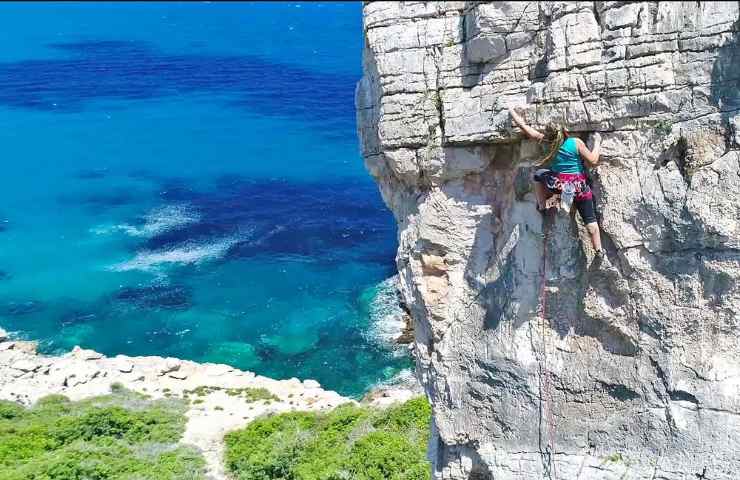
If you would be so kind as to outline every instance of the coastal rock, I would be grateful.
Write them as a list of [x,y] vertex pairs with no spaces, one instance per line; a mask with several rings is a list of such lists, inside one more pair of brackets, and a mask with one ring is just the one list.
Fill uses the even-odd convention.
[[[430,456],[435,479],[643,479],[734,478],[740,466],[740,353],[740,281],[740,47],[738,2],[369,2],[364,4],[364,73],[356,92],[358,131],[366,165],[398,223],[397,265],[403,299],[413,319],[417,373],[433,405],[434,417]],[[507,106],[516,106],[531,125],[540,128],[558,121],[589,143],[594,132],[602,134],[602,160],[592,175],[607,259],[598,265],[579,217],[556,214],[543,217],[537,212],[529,178],[543,151],[512,126]]]
[[79,346],[75,346],[69,355],[75,358],[83,360],[96,360],[101,358],[104,356],[100,353],[92,350],[87,349],[83,349]]
[[32,372],[39,368],[39,366],[37,363],[30,360],[23,359],[12,363],[11,368],[18,370],[22,372]]
[[395,339],[395,343],[402,345],[409,345],[413,344],[414,340],[414,336],[413,321],[410,311],[408,307],[405,303],[401,302],[402,311],[402,315],[404,326],[399,336]]
[[38,343],[33,341],[12,341],[3,343],[0,350],[4,349],[31,354],[35,354],[37,350]]
[[179,380],[183,380],[187,378],[188,378],[188,373],[183,371],[174,371],[169,373],[168,376],[175,379]]
[[314,380],[308,379],[307,379],[303,381],[303,386],[308,389],[317,389],[321,387],[320,383]]
[[180,369],[181,365],[180,361],[176,359],[172,358],[167,358],[164,363],[159,369],[158,374],[161,376],[165,375],[171,372],[174,372]]
[[116,356],[113,363],[115,369],[122,373],[128,373],[132,372],[134,368],[134,364],[124,356]]
[[9,339],[9,337],[8,333],[4,329],[0,328],[0,342],[4,342]]
[[207,375],[211,376],[216,377],[222,376],[235,371],[233,367],[223,364],[214,364],[209,366],[207,373]]

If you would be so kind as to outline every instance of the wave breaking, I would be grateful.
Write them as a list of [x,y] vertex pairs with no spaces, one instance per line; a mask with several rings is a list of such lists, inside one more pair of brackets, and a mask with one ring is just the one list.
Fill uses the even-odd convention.
[[406,313],[402,307],[400,295],[398,289],[398,276],[396,275],[381,282],[369,291],[371,297],[367,306],[370,322],[366,335],[369,339],[396,350],[401,346],[399,342],[406,332],[407,326]]
[[201,216],[192,206],[185,204],[179,205],[167,205],[155,208],[142,217],[142,221],[141,225],[124,224],[95,228],[91,231],[96,234],[108,234],[116,232],[122,232],[132,237],[143,238],[150,238],[168,231],[180,228],[196,223],[201,220]]
[[242,241],[240,237],[229,237],[209,242],[188,242],[175,248],[167,250],[153,251],[145,250],[137,253],[133,259],[109,267],[110,270],[121,272],[135,270],[149,272],[167,264],[178,265],[191,265],[221,258],[228,252],[231,247]]

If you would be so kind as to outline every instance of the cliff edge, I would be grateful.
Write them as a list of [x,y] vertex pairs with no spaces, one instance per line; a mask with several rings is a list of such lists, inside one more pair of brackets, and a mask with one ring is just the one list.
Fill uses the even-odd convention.
[[[358,129],[365,162],[399,225],[398,267],[401,291],[414,319],[417,372],[433,405],[434,421],[430,453],[436,479],[730,479],[740,470],[740,102],[740,11],[738,2],[375,2],[364,4],[364,74],[356,93]],[[506,106],[520,106],[527,122],[539,127],[558,121],[586,140],[597,130],[603,137],[602,160],[592,174],[607,260],[596,266],[585,229],[578,217],[536,212],[530,177],[541,150],[512,127]]]

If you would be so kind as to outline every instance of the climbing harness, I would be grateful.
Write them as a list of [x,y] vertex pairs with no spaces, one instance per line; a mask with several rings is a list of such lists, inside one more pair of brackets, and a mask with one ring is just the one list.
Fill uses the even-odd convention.
[[555,449],[555,425],[551,394],[551,373],[548,367],[547,358],[547,334],[546,330],[547,316],[547,266],[549,235],[550,228],[552,221],[552,216],[546,214],[543,223],[543,252],[540,275],[540,288],[539,297],[540,335],[542,343],[542,355],[539,364],[541,389],[540,393],[541,411],[541,419],[546,416],[548,439],[548,443],[546,447],[547,455],[547,464],[545,465],[548,470],[549,478],[553,479],[557,478],[554,459]]
[[592,192],[585,175],[581,173],[572,174],[566,173],[558,173],[551,170],[543,169],[535,173],[534,179],[544,184],[553,194],[552,196],[547,199],[545,206],[546,209],[557,207],[566,214],[569,214],[574,201],[588,200],[592,198]]

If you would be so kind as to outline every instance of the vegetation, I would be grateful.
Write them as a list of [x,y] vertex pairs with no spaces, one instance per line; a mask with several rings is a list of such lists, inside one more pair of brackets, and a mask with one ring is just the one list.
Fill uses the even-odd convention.
[[616,463],[623,461],[623,457],[622,457],[621,453],[617,452],[610,455],[605,458],[607,459],[605,459],[607,462]]
[[224,388],[216,386],[200,386],[190,390],[185,390],[182,395],[186,398],[193,396],[202,397],[216,391],[223,391],[229,396],[242,398],[247,402],[263,401],[267,403],[279,400],[279,398],[264,388],[254,388],[250,387],[240,388]]
[[658,120],[654,126],[655,131],[658,135],[665,136],[669,135],[672,131],[672,123],[667,120]]
[[227,470],[238,480],[425,480],[430,478],[430,466],[426,458],[426,444],[429,436],[431,408],[423,396],[387,410],[346,404],[326,413],[294,412],[265,417],[253,421],[246,428],[226,434],[226,453],[225,458]]
[[[177,444],[184,431],[187,400],[179,399],[152,400],[115,384],[111,394],[76,402],[59,395],[46,396],[29,409],[12,402],[0,401],[0,480],[204,480],[204,459],[196,449]],[[292,412],[259,418],[243,429],[227,434],[225,460],[228,472],[239,480],[429,480],[430,467],[426,457],[426,443],[429,435],[431,411],[425,398],[417,398],[395,407],[383,409],[347,404],[328,412]],[[265,392],[231,391],[234,396],[263,399]],[[210,387],[192,393],[197,401]]]
[[46,396],[30,409],[11,402],[0,401],[0,480],[195,480],[204,478],[204,461],[198,450],[177,444],[185,429],[184,401],[149,401],[143,396],[126,390],[116,384],[109,395],[73,402],[60,395]]

